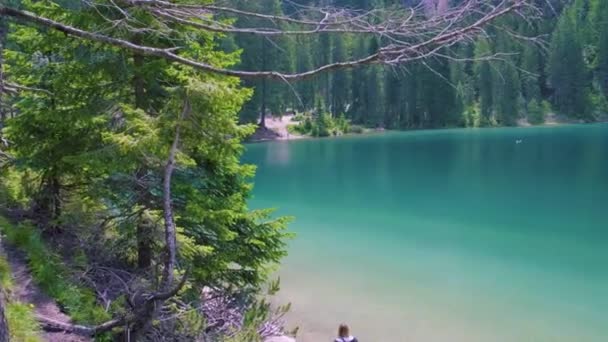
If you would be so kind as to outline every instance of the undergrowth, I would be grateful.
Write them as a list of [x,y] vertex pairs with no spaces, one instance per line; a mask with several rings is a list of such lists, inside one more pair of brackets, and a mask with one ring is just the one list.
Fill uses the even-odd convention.
[[0,255],[0,288],[3,289],[11,289],[12,287],[12,281],[10,267],[6,259],[4,258]]
[[[0,216],[0,232],[4,233],[9,243],[25,252],[30,270],[33,278],[42,291],[54,299],[71,318],[75,323],[84,324],[91,324],[100,323],[111,318],[109,313],[97,304],[95,293],[90,289],[71,282],[68,269],[63,265],[59,256],[48,249],[37,230],[31,224],[23,222],[16,225],[11,224],[5,218]],[[105,340],[105,336],[97,339],[98,340]]]
[[10,341],[27,342],[42,342],[39,336],[40,330],[39,325],[34,316],[33,309],[30,305],[18,302],[11,299],[9,294],[13,289],[14,284],[11,275],[11,269],[7,260],[0,254],[0,296],[6,297],[5,314],[9,330]]
[[309,116],[305,116],[297,125],[288,126],[288,130],[293,134],[310,135],[316,137],[321,137],[336,136],[351,133],[358,133],[356,132],[351,132],[350,127],[350,123],[343,114],[338,117],[333,117],[329,114],[320,114],[313,117]]

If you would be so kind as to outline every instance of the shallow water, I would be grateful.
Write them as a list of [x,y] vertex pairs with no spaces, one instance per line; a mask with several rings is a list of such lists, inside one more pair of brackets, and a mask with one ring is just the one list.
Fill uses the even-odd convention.
[[339,322],[348,322],[362,342],[391,340],[396,341],[608,341],[608,125],[582,125],[577,126],[405,132],[343,138],[250,144],[244,160],[259,165],[251,208],[276,207],[279,213],[297,217],[291,228],[297,235],[281,268],[282,289],[279,300],[293,302],[290,324],[300,326],[299,342],[331,341]]

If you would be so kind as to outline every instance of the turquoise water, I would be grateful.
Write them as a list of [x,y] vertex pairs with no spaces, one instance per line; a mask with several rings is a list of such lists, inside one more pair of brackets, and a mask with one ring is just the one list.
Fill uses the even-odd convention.
[[608,341],[608,125],[404,132],[344,138],[249,144],[244,160],[259,165],[251,207],[277,207],[279,213],[297,217],[291,228],[297,235],[281,268],[282,290],[279,300],[294,303],[288,323],[300,326],[300,342],[330,341],[339,322],[347,322],[362,341]]

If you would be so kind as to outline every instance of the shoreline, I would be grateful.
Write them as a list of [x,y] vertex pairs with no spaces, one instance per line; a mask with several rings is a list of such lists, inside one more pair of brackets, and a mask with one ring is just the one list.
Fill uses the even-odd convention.
[[293,120],[293,115],[287,115],[280,118],[266,118],[266,128],[259,127],[256,131],[245,143],[255,143],[277,141],[287,141],[309,139],[315,139],[332,138],[350,136],[362,136],[374,134],[381,134],[387,132],[402,132],[426,130],[434,130],[460,128],[475,128],[479,129],[494,128],[502,128],[511,127],[516,128],[539,127],[552,127],[568,125],[582,125],[591,124],[608,123],[608,114],[601,115],[596,121],[591,122],[587,122],[581,119],[574,119],[555,114],[548,114],[544,123],[535,125],[531,124],[524,118],[517,120],[516,125],[512,126],[495,126],[473,127],[451,127],[431,128],[409,129],[394,130],[392,129],[369,129],[362,133],[350,133],[338,136],[325,137],[321,138],[308,135],[299,135],[290,133],[286,127],[299,124],[299,122]]

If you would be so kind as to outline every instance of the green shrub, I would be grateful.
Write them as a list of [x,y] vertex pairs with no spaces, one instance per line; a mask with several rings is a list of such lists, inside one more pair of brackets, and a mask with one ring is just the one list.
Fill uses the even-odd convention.
[[364,127],[360,125],[350,125],[349,129],[349,133],[357,134],[361,134],[365,133],[366,130],[365,127]]
[[596,114],[603,114],[608,113],[608,98],[601,92],[599,92],[592,95],[592,107],[596,109]]
[[313,123],[310,117],[307,117],[304,121],[304,122],[302,126],[304,132],[308,133],[312,130],[313,126]]
[[5,207],[14,207],[25,206],[30,200],[31,193],[33,193],[32,186],[35,182],[32,181],[32,177],[28,173],[18,172],[11,168],[6,168],[0,171],[0,206]]
[[292,117],[292,121],[297,122],[301,122],[305,120],[308,116],[302,113],[297,113]]
[[545,119],[545,113],[543,109],[539,103],[534,99],[533,99],[528,103],[527,108],[528,123],[535,125],[544,123]]
[[297,135],[301,134],[300,131],[299,125],[289,125],[285,128],[287,128],[288,133],[293,135]]
[[552,107],[549,101],[544,100],[541,102],[541,106],[545,115],[549,114],[553,111],[552,108]]
[[[339,117],[333,118],[330,114],[324,113],[326,114],[320,114],[312,118],[308,116],[304,117],[303,121],[296,125],[288,126],[288,131],[293,134],[310,135],[316,137],[324,137],[341,135],[353,132],[351,129],[350,121],[342,113]],[[353,133],[362,133],[365,131],[363,127],[356,127]]]
[[[12,286],[12,281],[10,267],[6,259],[4,258],[0,255],[0,289],[10,289]],[[0,295],[2,295],[1,292]]]
[[326,114],[320,114],[315,118],[314,125],[312,132],[312,135],[316,137],[327,137],[333,134],[333,121],[330,115]]
[[336,120],[335,118],[335,127],[336,135],[346,134],[346,133],[350,132],[350,123],[342,113]]
[[472,105],[465,109],[462,114],[461,126],[466,127],[480,127],[482,124],[482,120],[480,111],[478,105]]

